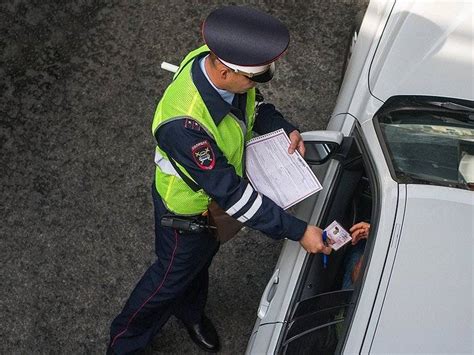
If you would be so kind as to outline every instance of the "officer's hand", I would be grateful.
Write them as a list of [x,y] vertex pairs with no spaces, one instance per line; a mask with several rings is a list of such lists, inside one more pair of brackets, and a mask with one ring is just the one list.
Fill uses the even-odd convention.
[[308,225],[306,230],[303,236],[299,241],[302,246],[307,252],[312,253],[323,253],[327,255],[331,254],[332,248],[324,245],[322,238],[322,229],[319,228],[313,225]]
[[357,242],[361,239],[367,239],[368,235],[370,231],[370,224],[365,222],[359,222],[351,227],[349,231],[351,232],[352,242],[353,245],[357,244]]
[[293,154],[296,148],[298,150],[300,154],[304,157],[305,152],[305,148],[303,139],[299,132],[295,130],[290,133],[289,137],[291,142],[289,147],[288,150],[289,154]]

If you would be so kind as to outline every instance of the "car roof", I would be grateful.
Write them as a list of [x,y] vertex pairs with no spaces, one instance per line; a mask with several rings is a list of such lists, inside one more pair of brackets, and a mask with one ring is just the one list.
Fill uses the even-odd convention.
[[457,1],[420,2],[406,1],[397,1],[391,13],[374,56],[369,73],[369,85],[372,95],[383,101],[394,95],[423,95],[449,97],[474,100],[474,79],[473,58],[474,54],[473,35],[473,20],[474,6],[473,2]]

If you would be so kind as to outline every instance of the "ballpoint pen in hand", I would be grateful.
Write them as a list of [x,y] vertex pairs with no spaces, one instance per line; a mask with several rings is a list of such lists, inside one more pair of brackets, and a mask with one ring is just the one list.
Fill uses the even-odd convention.
[[[328,256],[329,255],[323,254],[323,268],[327,268]],[[323,241],[326,246],[327,244],[326,242],[327,238],[327,232],[325,231],[323,231],[322,236]]]

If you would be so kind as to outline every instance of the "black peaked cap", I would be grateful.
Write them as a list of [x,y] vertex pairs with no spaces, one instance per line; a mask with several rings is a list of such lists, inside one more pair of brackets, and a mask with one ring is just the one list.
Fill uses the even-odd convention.
[[242,66],[255,66],[264,65],[273,62],[287,49],[289,42],[289,32],[286,26],[282,22],[268,14],[248,7],[238,6],[226,6],[218,9],[212,12],[207,18],[203,24],[202,31],[203,37],[210,50],[223,60],[230,63]]

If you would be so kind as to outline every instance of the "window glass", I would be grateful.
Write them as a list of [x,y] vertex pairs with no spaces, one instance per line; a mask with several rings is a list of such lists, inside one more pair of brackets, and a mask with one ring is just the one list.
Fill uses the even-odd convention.
[[342,331],[340,330],[345,316],[344,310],[341,310],[341,313],[335,321],[335,322],[320,328],[313,329],[305,333],[302,333],[300,337],[294,339],[283,346],[283,354],[287,355],[323,354],[335,354],[339,340],[339,335]]
[[321,294],[303,301],[297,305],[296,311],[291,321],[289,322],[283,345],[283,353],[288,355],[291,354],[333,354],[335,351],[340,340],[344,338],[344,328],[343,324],[345,319],[352,295],[353,289]]
[[468,106],[456,105],[454,109],[447,109],[446,103],[434,102],[428,100],[419,102],[415,105],[411,102],[404,101],[377,115],[378,126],[386,145],[390,161],[397,180],[403,183],[426,183],[468,189],[474,185],[474,110]]

